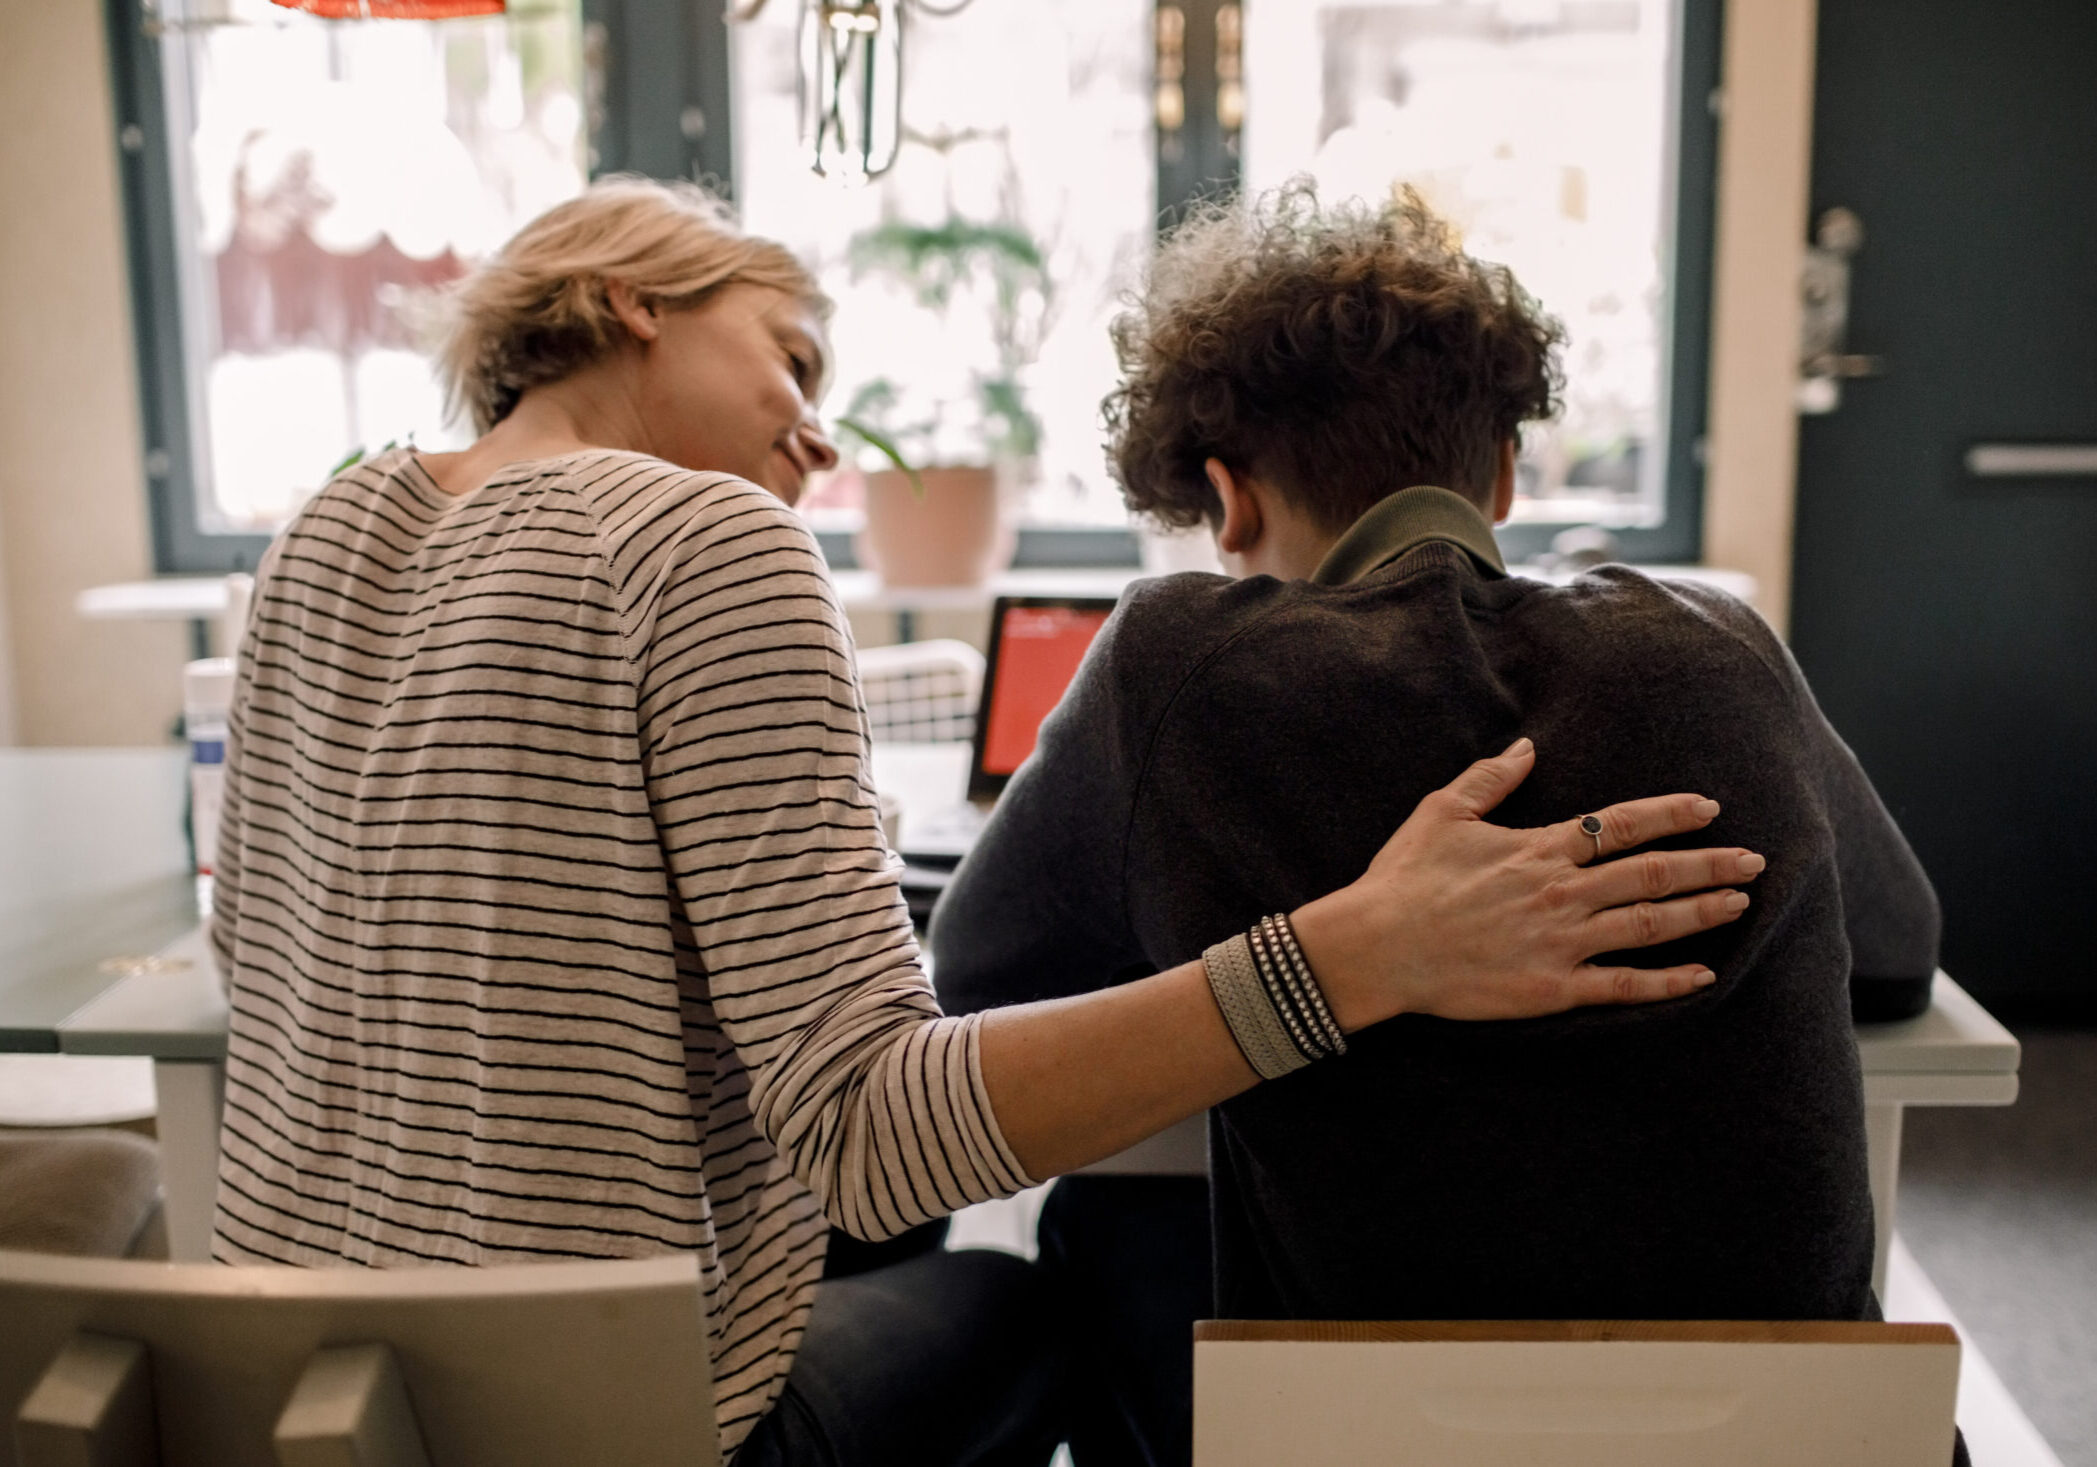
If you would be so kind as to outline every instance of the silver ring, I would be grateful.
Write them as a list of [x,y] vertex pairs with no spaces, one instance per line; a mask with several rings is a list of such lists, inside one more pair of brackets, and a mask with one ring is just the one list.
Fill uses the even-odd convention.
[[1599,860],[1603,854],[1602,841],[1603,823],[1599,816],[1592,814],[1580,816],[1579,829],[1593,839],[1595,848],[1595,859]]

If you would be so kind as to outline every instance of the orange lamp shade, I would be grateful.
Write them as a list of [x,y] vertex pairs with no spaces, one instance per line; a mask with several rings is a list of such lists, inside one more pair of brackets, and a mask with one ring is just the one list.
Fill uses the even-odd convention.
[[434,20],[503,13],[507,0],[273,0],[277,5],[328,19],[397,19]]

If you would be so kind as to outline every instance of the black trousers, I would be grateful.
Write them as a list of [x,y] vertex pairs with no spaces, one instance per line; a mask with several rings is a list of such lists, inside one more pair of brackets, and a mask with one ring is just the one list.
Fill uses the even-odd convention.
[[1191,1462],[1193,1323],[1213,1314],[1208,1186],[1206,1177],[1077,1176],[1061,1178],[1049,1194],[1039,1224],[1040,1260],[1066,1301],[1075,1340],[1067,1389],[1067,1430],[1075,1467],[1187,1467]]
[[1062,1436],[1061,1372],[1065,1353],[1064,1315],[1043,1270],[1013,1255],[985,1250],[940,1251],[944,1224],[875,1250],[842,1248],[844,1276],[835,1262],[817,1291],[815,1307],[782,1396],[739,1449],[733,1467],[1044,1467]]

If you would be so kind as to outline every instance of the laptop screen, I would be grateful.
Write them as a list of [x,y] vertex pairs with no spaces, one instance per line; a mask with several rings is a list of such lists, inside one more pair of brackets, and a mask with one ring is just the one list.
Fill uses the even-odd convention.
[[1033,750],[1041,723],[1062,697],[1093,639],[1113,609],[1115,601],[1107,598],[999,598],[994,607],[990,650],[976,737],[977,747],[969,794],[976,799],[994,795]]

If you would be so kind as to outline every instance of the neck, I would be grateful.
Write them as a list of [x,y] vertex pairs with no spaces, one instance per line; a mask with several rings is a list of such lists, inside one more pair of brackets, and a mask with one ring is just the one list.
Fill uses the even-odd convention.
[[1309,579],[1341,536],[1287,509],[1277,513],[1270,509],[1257,542],[1236,554],[1221,555],[1227,570],[1235,576],[1269,575],[1282,580]]
[[600,362],[560,380],[527,390],[509,415],[474,446],[498,443],[507,448],[565,443],[560,452],[593,447],[652,453],[652,437],[617,364]]
[[457,452],[417,455],[440,489],[455,496],[470,493],[507,465],[563,456],[596,447],[653,454],[652,442],[617,359],[592,365],[564,379],[526,390],[510,413],[467,449]]

